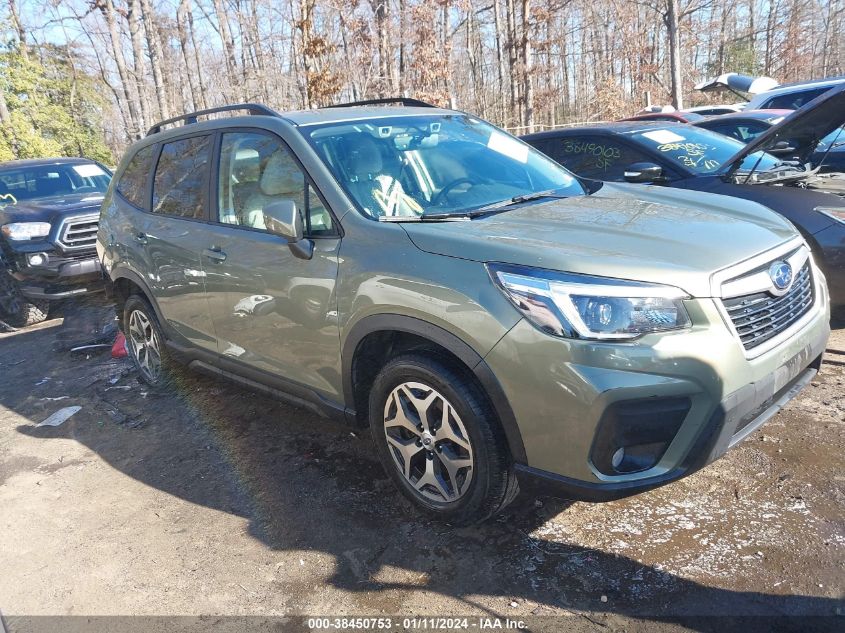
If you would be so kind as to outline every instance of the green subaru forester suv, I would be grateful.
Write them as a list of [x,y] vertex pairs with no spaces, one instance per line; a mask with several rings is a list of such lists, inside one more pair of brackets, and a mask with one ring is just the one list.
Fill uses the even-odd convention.
[[[829,332],[827,287],[802,238],[788,221],[756,203],[697,192],[580,180],[538,151],[472,115],[404,99],[397,105],[372,102],[280,114],[257,104],[241,104],[179,117],[160,123],[125,153],[102,206],[97,246],[138,372],[151,385],[166,383],[177,361],[292,401],[349,424],[369,426],[378,456],[396,485],[417,507],[453,523],[471,523],[495,514],[523,487],[578,499],[601,500],[622,497],[673,481],[714,460],[762,425],[815,376]],[[245,115],[197,121],[199,116],[237,110]]]

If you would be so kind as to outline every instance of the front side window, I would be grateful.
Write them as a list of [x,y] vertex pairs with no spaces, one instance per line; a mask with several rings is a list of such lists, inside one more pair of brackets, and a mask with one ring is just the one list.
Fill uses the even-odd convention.
[[218,220],[223,223],[265,230],[263,208],[274,202],[287,199],[294,202],[302,217],[305,235],[313,237],[334,234],[331,215],[322,203],[288,148],[279,138],[268,134],[245,132],[235,132],[223,134],[218,185]]
[[145,208],[148,202],[145,198],[147,184],[153,156],[153,146],[151,145],[139,150],[130,161],[118,180],[116,187],[120,194],[136,207]]
[[535,149],[490,125],[468,115],[451,114],[447,115],[412,115],[348,121],[301,127],[303,134],[364,215],[371,218],[460,212],[537,192],[553,190],[561,195],[584,195],[584,189],[571,174]]
[[153,194],[153,213],[196,219],[204,218],[207,202],[207,182],[211,140],[210,135],[183,139],[163,144],[154,177]]
[[0,195],[13,197],[17,201],[34,200],[45,198],[77,196],[88,197],[102,197],[108,188],[112,176],[95,163],[74,163],[66,164],[42,165],[4,169],[0,169]]
[[555,139],[548,147],[547,153],[568,169],[582,177],[599,180],[616,181],[623,181],[625,169],[633,163],[651,160],[646,155],[625,143],[617,141],[609,137],[583,135],[585,136],[571,136]]
[[[744,144],[737,140],[706,129],[689,126],[673,126],[669,128],[652,128],[632,133],[630,138],[639,145],[656,151],[670,163],[697,174],[715,174],[727,161],[744,148]],[[761,152],[755,152],[744,159],[739,171],[745,171],[755,168],[762,171],[772,168],[780,162],[774,156]]]

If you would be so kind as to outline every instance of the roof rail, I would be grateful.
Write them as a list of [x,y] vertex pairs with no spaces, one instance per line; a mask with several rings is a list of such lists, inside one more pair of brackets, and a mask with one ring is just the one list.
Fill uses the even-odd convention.
[[166,125],[183,121],[185,125],[193,124],[197,122],[197,117],[223,112],[246,110],[251,115],[281,116],[277,112],[266,106],[261,104],[251,103],[240,103],[201,110],[194,112],[174,117],[161,121],[150,128],[147,132],[147,136],[160,132],[162,127]]
[[424,101],[412,98],[402,97],[396,97],[394,98],[382,98],[356,101],[328,106],[323,106],[328,108],[343,107],[390,104],[394,103],[404,105],[402,106],[423,107],[436,108],[437,106]]

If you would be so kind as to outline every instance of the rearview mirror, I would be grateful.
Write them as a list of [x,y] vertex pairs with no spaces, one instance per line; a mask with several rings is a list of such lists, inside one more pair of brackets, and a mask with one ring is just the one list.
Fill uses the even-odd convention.
[[283,199],[271,203],[264,207],[262,211],[266,229],[269,233],[280,236],[286,240],[293,254],[302,259],[311,259],[313,252],[313,241],[303,238],[303,230],[302,219],[294,201],[289,199]]
[[656,164],[648,162],[639,162],[631,165],[624,170],[624,178],[627,182],[636,183],[651,183],[665,180],[663,168]]

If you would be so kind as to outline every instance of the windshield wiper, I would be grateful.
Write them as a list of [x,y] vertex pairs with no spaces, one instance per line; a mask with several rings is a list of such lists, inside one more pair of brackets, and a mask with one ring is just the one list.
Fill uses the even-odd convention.
[[424,213],[419,216],[381,216],[378,221],[389,222],[415,222],[438,221],[455,221],[468,220],[503,211],[510,207],[526,202],[544,198],[565,199],[571,196],[556,194],[557,189],[543,191],[524,194],[472,209],[441,213]]
[[[465,217],[471,219],[503,211],[506,209],[525,202],[546,198],[559,199],[565,199],[571,196],[556,194],[557,189],[548,190],[518,195],[511,198],[468,210],[446,214],[435,214],[438,215],[445,215]],[[434,217],[425,213],[423,217]]]

